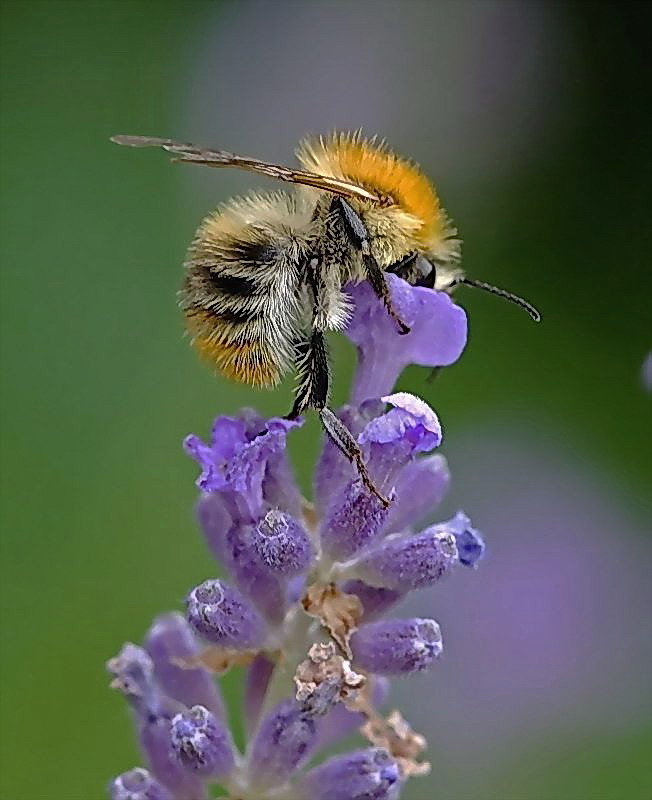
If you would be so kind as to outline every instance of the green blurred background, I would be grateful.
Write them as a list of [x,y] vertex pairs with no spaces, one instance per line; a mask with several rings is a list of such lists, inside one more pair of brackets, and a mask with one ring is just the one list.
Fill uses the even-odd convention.
[[[468,273],[520,292],[543,309],[544,323],[535,327],[522,313],[486,295],[458,295],[471,319],[470,345],[461,361],[428,386],[424,370],[409,369],[400,384],[431,401],[444,421],[453,468],[456,439],[465,440],[464,458],[474,459],[474,431],[494,431],[500,442],[518,431],[513,447],[536,460],[541,447],[555,453],[570,474],[581,477],[619,521],[607,534],[625,556],[608,575],[615,593],[632,583],[626,565],[649,558],[650,400],[640,376],[650,337],[650,15],[647,3],[446,2],[442,3],[107,2],[5,1],[1,5],[2,219],[2,604],[0,797],[4,800],[100,800],[109,777],[139,762],[126,710],[109,688],[103,664],[127,640],[139,641],[155,613],[178,606],[188,588],[216,572],[192,520],[195,469],[179,448],[186,432],[207,433],[213,416],[252,403],[265,413],[280,413],[289,406],[290,386],[261,395],[215,378],[189,351],[175,303],[184,251],[201,216],[217,203],[256,184],[249,177],[169,165],[160,153],[122,151],[107,141],[116,132],[170,136],[287,161],[299,134],[343,126],[381,133],[433,175],[463,236]],[[456,743],[459,761],[435,762],[433,784],[412,785],[405,797],[491,800],[651,798],[649,714],[631,712],[624,704],[602,726],[573,726],[554,716],[528,748],[528,727],[514,727],[521,749],[487,756],[477,770],[464,757],[464,734]],[[622,652],[622,681],[635,687],[640,707],[649,711],[649,617],[650,589],[641,581],[640,606],[621,620],[633,633],[621,642],[617,616],[602,645]],[[292,443],[302,477],[317,453],[319,431],[313,420]],[[349,346],[336,341],[336,400],[343,401],[353,358]],[[581,664],[579,680],[603,662],[599,649]],[[459,494],[472,509],[477,481],[467,480]],[[227,680],[227,692],[237,698],[238,677]],[[498,468],[488,462],[494,483],[502,479]]]

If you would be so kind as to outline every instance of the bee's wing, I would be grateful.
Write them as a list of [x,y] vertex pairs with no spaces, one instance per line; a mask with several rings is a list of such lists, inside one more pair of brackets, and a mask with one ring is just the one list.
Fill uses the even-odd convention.
[[194,145],[163,138],[122,135],[111,136],[111,141],[121,145],[136,147],[161,147],[176,156],[173,160],[188,163],[195,163],[213,167],[237,167],[283,181],[311,186],[343,196],[355,197],[380,204],[386,199],[346,180],[294,169],[247,157],[236,155],[227,151],[200,148]]

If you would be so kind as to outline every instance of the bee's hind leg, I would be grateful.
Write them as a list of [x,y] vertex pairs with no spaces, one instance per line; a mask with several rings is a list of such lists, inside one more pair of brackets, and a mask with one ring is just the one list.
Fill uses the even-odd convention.
[[386,509],[391,503],[376,487],[368,472],[361,449],[350,431],[334,413],[330,408],[324,406],[318,409],[321,421],[325,431],[330,439],[349,461],[354,463],[363,483],[369,491],[377,497]]
[[315,408],[318,412],[324,429],[329,438],[350,462],[354,463],[363,483],[369,491],[377,497],[386,508],[390,501],[377,489],[366,467],[361,449],[350,431],[328,406],[330,382],[330,372],[325,338],[323,332],[314,329],[305,342],[298,347],[298,368],[300,380],[294,404],[287,418],[294,419],[304,412],[307,408]]
[[368,281],[378,298],[382,300],[390,316],[397,324],[400,334],[406,334],[410,332],[410,327],[405,324],[394,307],[384,272],[379,266],[371,252],[368,233],[363,221],[347,201],[341,197],[336,197],[333,201],[332,208],[339,214],[340,218],[352,244],[361,251],[363,261]]

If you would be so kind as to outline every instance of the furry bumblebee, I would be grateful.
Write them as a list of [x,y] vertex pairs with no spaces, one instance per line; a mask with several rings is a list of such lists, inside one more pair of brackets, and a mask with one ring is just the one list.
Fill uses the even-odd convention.
[[538,321],[538,312],[522,299],[500,289],[466,278],[459,266],[460,241],[431,183],[415,164],[396,155],[374,139],[366,140],[358,134],[336,133],[326,138],[305,139],[296,151],[302,169],[291,169],[255,159],[156,137],[114,136],[114,143],[135,147],[161,147],[173,154],[176,161],[215,167],[238,167],[300,186],[296,193],[255,193],[233,200],[208,216],[200,225],[187,256],[180,302],[193,343],[201,355],[228,377],[257,387],[273,387],[292,367],[298,371],[299,383],[289,418],[295,418],[309,408],[317,409],[328,436],[357,467],[366,486],[386,504],[368,475],[359,446],[351,434],[328,407],[330,375],[325,332],[345,328],[351,304],[342,286],[367,280],[395,322],[398,336],[410,331],[394,309],[384,272],[393,272],[411,283],[449,292],[460,282],[494,292],[524,307]]

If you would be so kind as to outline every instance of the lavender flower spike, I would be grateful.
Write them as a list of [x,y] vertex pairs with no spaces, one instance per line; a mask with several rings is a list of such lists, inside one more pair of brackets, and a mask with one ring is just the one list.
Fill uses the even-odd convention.
[[180,713],[172,719],[170,731],[172,748],[180,763],[191,772],[220,779],[227,777],[233,769],[235,765],[233,747],[229,732],[205,707],[198,705],[185,712]]
[[401,775],[397,764],[383,748],[356,751],[343,756],[335,756],[306,774],[300,784],[300,797],[315,800],[396,800],[399,796],[401,785]]
[[[208,442],[189,435],[183,445],[200,466],[198,518],[211,552],[229,576],[226,582],[211,577],[187,593],[185,617],[175,612],[158,617],[146,635],[144,648],[128,643],[108,665],[117,687],[130,703],[147,770],[138,768],[117,777],[108,788],[112,800],[208,800],[218,789],[231,798],[253,800],[396,800],[408,778],[428,773],[429,764],[421,759],[427,743],[396,710],[386,717],[381,710],[392,677],[429,669],[443,650],[439,626],[432,618],[387,619],[387,613],[411,591],[434,583],[459,563],[474,568],[483,554],[485,544],[464,513],[415,533],[443,497],[450,479],[446,458],[432,452],[442,443],[442,429],[436,412],[420,398],[394,390],[395,379],[408,363],[435,366],[450,364],[460,355],[466,340],[466,315],[445,293],[409,285],[395,275],[386,275],[395,310],[411,331],[400,336],[395,322],[366,282],[349,289],[356,305],[347,334],[357,344],[359,358],[351,403],[336,412],[359,445],[372,481],[392,502],[388,509],[362,483],[359,470],[330,440],[326,440],[313,480],[313,504],[302,497],[287,455],[288,433],[303,424],[301,420],[265,419],[250,409],[215,419]],[[235,750],[217,683],[208,665],[216,671],[247,668],[242,715],[247,723],[244,756]],[[367,739],[367,748],[338,755],[323,762],[319,754],[356,729]],[[306,768],[316,754],[319,766]]]
[[186,601],[187,618],[192,627],[203,637],[213,643],[237,649],[246,649],[260,645],[265,637],[265,626],[257,612],[235,588],[218,580],[206,580],[190,592]]
[[120,775],[113,780],[109,788],[111,800],[173,800],[172,796],[165,787],[156,780],[147,770],[140,768],[135,768]]
[[355,310],[345,334],[358,346],[358,366],[354,380],[351,403],[358,405],[368,398],[380,397],[391,391],[401,371],[410,363],[433,367],[449,365],[458,359],[466,345],[467,323],[465,312],[447,294],[423,287],[412,286],[394,274],[387,274],[386,278],[390,289],[393,305],[399,316],[411,329],[410,333],[402,336],[397,334],[395,321],[389,316],[383,304],[379,302],[369,284],[365,282],[346,288],[355,301]]
[[354,655],[354,664],[375,673],[385,675],[398,675],[427,669],[442,652],[442,642],[440,628],[433,619],[417,619],[403,620],[384,620],[362,626],[352,637],[351,644]]

